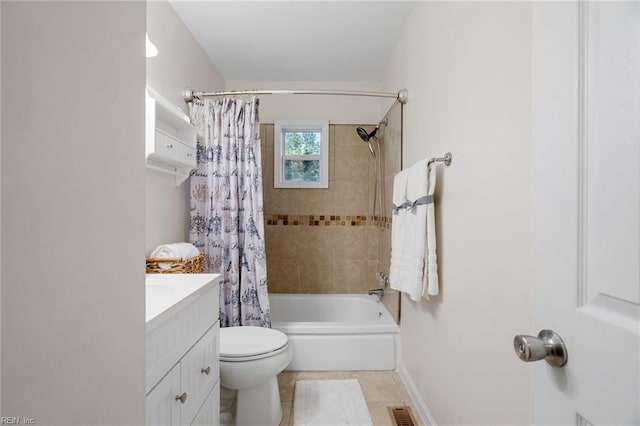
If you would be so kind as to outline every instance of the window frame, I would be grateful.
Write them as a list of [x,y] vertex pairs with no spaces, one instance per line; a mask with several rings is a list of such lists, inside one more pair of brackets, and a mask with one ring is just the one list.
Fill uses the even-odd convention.
[[[274,125],[274,188],[329,188],[329,120],[275,120]],[[319,155],[285,155],[284,142],[284,132],[319,132],[321,135]],[[318,181],[295,181],[285,180],[285,166],[286,160],[312,161],[319,160],[319,169],[320,175]]]

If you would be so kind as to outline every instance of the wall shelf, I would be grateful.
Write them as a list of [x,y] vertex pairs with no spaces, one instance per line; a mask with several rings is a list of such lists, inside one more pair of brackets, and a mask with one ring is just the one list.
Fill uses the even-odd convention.
[[147,86],[146,93],[146,132],[145,153],[147,161],[147,168],[171,174],[176,176],[176,185],[178,186],[188,178],[192,169],[196,168],[196,146],[197,128],[191,124],[187,115],[179,108],[171,103],[157,92]]

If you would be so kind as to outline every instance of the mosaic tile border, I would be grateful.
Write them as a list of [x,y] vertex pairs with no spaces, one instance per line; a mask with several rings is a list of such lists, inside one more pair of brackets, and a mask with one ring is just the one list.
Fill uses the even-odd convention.
[[384,217],[360,215],[297,215],[275,214],[264,214],[264,218],[266,226],[375,226],[387,229],[391,228],[391,217]]

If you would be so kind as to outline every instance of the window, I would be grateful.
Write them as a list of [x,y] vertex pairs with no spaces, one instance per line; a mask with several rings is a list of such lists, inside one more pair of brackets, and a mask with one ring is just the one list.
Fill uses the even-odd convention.
[[274,132],[274,188],[328,188],[328,160],[329,150],[328,121],[324,120],[306,121],[299,121],[285,120],[287,121],[275,121]]

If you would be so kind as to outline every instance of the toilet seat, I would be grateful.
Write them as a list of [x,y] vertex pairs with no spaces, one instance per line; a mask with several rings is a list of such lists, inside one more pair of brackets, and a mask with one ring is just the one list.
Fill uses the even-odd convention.
[[274,356],[284,351],[288,348],[288,340],[287,335],[279,331],[267,328],[250,326],[241,326],[239,327],[228,327],[220,329],[220,353],[219,357],[221,361],[232,362],[238,362],[249,361]]

